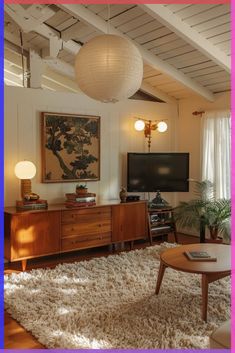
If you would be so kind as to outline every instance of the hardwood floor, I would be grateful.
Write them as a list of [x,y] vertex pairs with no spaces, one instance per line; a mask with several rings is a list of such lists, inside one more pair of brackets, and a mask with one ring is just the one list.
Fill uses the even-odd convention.
[[[5,349],[47,349],[42,345],[28,332],[16,321],[12,319],[10,315],[5,311],[4,334],[5,339],[4,346]],[[58,263],[72,262],[86,260],[90,259],[94,257],[107,256],[110,254],[110,249],[107,247],[100,248],[95,248],[86,250],[82,250],[78,252],[68,253],[63,254],[58,256],[53,256],[36,259],[28,261],[27,266],[27,270],[35,268],[40,268],[44,267],[54,268]],[[199,238],[182,234],[178,234],[180,244],[184,244],[195,243],[199,242]],[[5,273],[10,273],[17,272],[21,271],[21,265],[18,261],[17,263],[5,264]],[[135,242],[134,249],[149,246],[149,242]],[[174,242],[173,236],[169,236],[168,242]],[[127,251],[130,249],[129,244],[125,244],[125,250]],[[154,239],[154,244],[161,243],[155,237]],[[116,254],[119,251],[115,251]]]

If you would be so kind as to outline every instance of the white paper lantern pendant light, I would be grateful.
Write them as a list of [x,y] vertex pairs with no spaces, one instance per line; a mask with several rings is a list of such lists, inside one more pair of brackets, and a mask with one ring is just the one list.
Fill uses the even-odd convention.
[[88,96],[96,100],[104,102],[116,102],[127,98],[131,96],[140,88],[143,75],[143,62],[141,54],[135,45],[129,40],[119,36],[110,34],[106,34],[95,37],[88,42],[81,48],[76,56],[75,65],[76,78],[80,89]]

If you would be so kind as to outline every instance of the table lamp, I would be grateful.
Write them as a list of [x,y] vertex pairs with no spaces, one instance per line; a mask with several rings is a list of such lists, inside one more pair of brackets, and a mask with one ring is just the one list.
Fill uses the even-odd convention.
[[21,181],[21,196],[23,200],[25,197],[25,195],[30,194],[32,193],[31,186],[31,180],[36,174],[36,168],[34,164],[32,162],[24,160],[17,163],[14,170],[16,177],[20,179]]

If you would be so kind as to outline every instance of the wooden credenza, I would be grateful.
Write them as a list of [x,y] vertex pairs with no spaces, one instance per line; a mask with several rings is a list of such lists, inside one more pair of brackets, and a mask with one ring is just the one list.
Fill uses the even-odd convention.
[[14,207],[5,208],[4,216],[5,226],[5,258],[10,261],[22,261],[22,265],[23,271],[26,267],[27,259],[82,249],[101,246],[144,238],[148,237],[147,218],[147,204],[144,200],[125,204],[112,202],[100,204],[87,208],[67,208],[63,205],[53,205],[44,210],[17,211]]

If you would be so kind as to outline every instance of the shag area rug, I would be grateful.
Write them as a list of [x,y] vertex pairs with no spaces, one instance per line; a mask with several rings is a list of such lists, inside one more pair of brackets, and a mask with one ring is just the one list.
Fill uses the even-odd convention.
[[5,308],[25,329],[29,331],[44,345],[48,348],[80,349],[85,348],[130,348],[162,349],[173,348],[208,348],[209,334],[230,316],[230,281],[228,277],[210,284],[209,291],[208,324],[201,319],[201,297],[200,276],[179,272],[168,268],[165,273],[159,295],[154,294],[159,264],[159,255],[162,249],[171,245],[163,244],[163,246],[156,246],[76,263],[58,265],[55,269],[38,269],[25,273],[5,275]]

